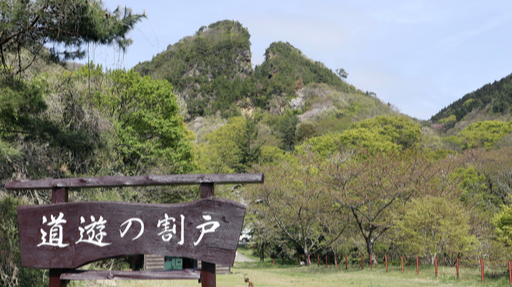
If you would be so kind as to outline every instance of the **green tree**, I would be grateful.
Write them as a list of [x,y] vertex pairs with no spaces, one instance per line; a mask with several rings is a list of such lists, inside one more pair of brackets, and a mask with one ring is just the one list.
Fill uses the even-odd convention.
[[[386,151],[386,149],[394,149],[391,144],[389,147],[382,145],[386,142],[390,143],[399,147],[403,150],[412,147],[415,143],[419,141],[421,134],[420,126],[404,116],[376,116],[376,117],[358,122],[354,123],[346,132],[342,134],[341,138],[342,144],[353,146],[367,146],[371,149]],[[360,134],[367,134],[367,136],[361,136]]]
[[154,80],[148,76],[142,77],[136,72],[132,70],[127,71],[115,70],[106,75],[112,80],[112,86],[107,92],[96,94],[96,99],[102,109],[106,110],[115,121],[117,141],[116,148],[126,166],[126,171],[135,175],[146,172],[149,166],[165,165],[169,173],[186,173],[192,169],[191,163],[193,158],[193,153],[191,141],[193,136],[191,132],[187,129],[179,112],[176,97],[172,91],[172,85],[164,80]]
[[288,111],[279,118],[276,124],[276,129],[278,136],[281,140],[281,149],[288,151],[293,151],[296,141],[296,134],[297,126],[299,122],[298,116],[292,112]]
[[431,162],[426,154],[414,149],[410,149],[403,152],[376,153],[372,155],[367,151],[356,156],[349,157],[350,152],[336,154],[325,160],[325,165],[321,172],[327,176],[326,182],[331,192],[331,198],[342,207],[346,209],[353,215],[357,228],[365,241],[368,254],[372,256],[372,260],[377,263],[374,250],[374,246],[377,240],[391,228],[399,210],[405,205],[417,194],[430,194],[438,196],[451,192],[457,188],[457,183],[446,176],[453,168],[453,164],[449,161]]
[[[2,73],[12,76],[22,73],[28,68],[39,58],[57,61],[75,58],[80,58],[85,55],[84,46],[89,43],[100,44],[117,44],[123,51],[132,41],[126,36],[145,15],[133,14],[129,8],[123,9],[119,7],[111,12],[104,8],[101,1],[93,0],[49,0],[23,1],[5,0],[0,2],[0,62],[3,66]],[[63,47],[63,49],[51,48],[49,54],[44,46],[49,44]]]
[[261,156],[261,146],[265,143],[256,143],[258,136],[258,132],[257,123],[254,119],[246,118],[245,121],[245,126],[242,131],[241,138],[237,143],[238,147],[240,151],[240,159],[238,164],[235,170],[239,173],[245,172],[252,167],[253,163],[258,162]]
[[340,136],[340,142],[341,146],[355,148],[361,147],[367,149],[372,153],[379,152],[397,151],[401,148],[393,140],[392,136],[389,135],[376,128],[375,129],[369,128],[357,127],[353,127],[343,132]]
[[258,162],[261,156],[261,149],[262,143],[256,143],[258,135],[257,124],[255,120],[242,117],[234,117],[229,119],[227,124],[223,125],[213,132],[204,136],[206,143],[201,145],[201,149],[208,152],[202,154],[202,164],[205,169],[211,172],[246,172],[253,164]]
[[307,149],[311,149],[311,151],[316,152],[325,157],[330,155],[335,152],[338,151],[341,146],[340,137],[340,133],[328,133],[321,136],[311,138],[306,140],[303,144],[296,146],[295,151],[298,153],[303,154]]
[[336,73],[340,78],[345,79],[348,77],[348,72],[347,72],[342,68],[338,68],[340,69],[336,69]]
[[441,197],[425,196],[411,201],[405,209],[405,215],[395,222],[398,238],[396,242],[402,244],[408,252],[422,256],[429,256],[434,264],[434,258],[442,255],[447,264],[454,265],[456,259],[475,250],[477,246],[478,242],[475,236],[470,234],[471,227],[469,223],[470,217],[466,207],[457,199],[452,199]]
[[46,283],[43,280],[43,276],[44,270],[21,267],[21,252],[19,242],[19,237],[17,216],[16,212],[17,206],[23,204],[21,200],[8,196],[0,199],[0,215],[1,219],[0,224],[0,286],[4,287],[25,286],[42,286]]
[[413,146],[420,140],[421,132],[420,126],[405,117],[391,116],[377,116],[373,118],[354,123],[342,133],[328,133],[324,135],[308,139],[301,145],[297,147],[298,151],[302,150],[307,146],[311,146],[312,151],[317,151],[324,156],[335,153],[341,148],[344,149],[352,149],[362,148],[366,149],[372,153],[404,150]]
[[[509,205],[512,201],[512,151],[511,147],[505,147],[500,149],[487,151],[480,149],[469,150],[464,153],[464,162],[467,166],[468,171],[464,175],[462,183],[466,183],[464,187],[467,191],[468,196],[472,196],[474,201],[476,199],[477,205],[481,205],[483,210],[489,210],[495,212],[504,204]],[[475,172],[470,172],[473,168]]]
[[456,136],[460,143],[462,149],[468,149],[482,147],[486,149],[489,149],[494,146],[496,142],[504,137],[512,131],[512,122],[490,121],[484,121],[480,122],[474,123],[464,129]]
[[504,244],[508,247],[512,246],[512,207],[510,206],[503,205],[502,210],[493,217],[492,222],[495,227],[496,239]]
[[260,220],[266,222],[267,228],[274,226],[280,229],[285,239],[296,247],[300,248],[306,257],[310,254],[327,249],[339,238],[347,226],[348,214],[340,212],[340,208],[333,203],[328,190],[325,185],[321,184],[322,172],[314,164],[319,157],[311,152],[303,156],[298,156],[296,162],[285,161],[277,165],[268,165],[256,167],[256,171],[266,173],[265,183],[261,185],[254,185],[247,187],[246,198],[249,203],[249,212],[257,215]]

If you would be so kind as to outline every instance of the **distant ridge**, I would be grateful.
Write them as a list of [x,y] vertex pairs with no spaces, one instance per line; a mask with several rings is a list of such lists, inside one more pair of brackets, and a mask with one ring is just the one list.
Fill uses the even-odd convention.
[[447,124],[453,126],[464,119],[470,121],[477,121],[485,115],[485,120],[489,120],[506,117],[507,119],[510,114],[512,101],[512,74],[511,74],[491,84],[487,84],[477,90],[463,96],[463,97],[444,108],[429,119],[433,122]]

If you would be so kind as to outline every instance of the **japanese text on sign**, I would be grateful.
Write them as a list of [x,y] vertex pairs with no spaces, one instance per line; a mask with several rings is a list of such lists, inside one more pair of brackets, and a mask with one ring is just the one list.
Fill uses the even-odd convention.
[[[80,216],[80,221],[77,228],[80,238],[74,244],[89,244],[101,247],[108,246],[112,244],[108,239],[109,234],[105,230],[108,220],[100,215],[97,219],[94,215],[90,215],[88,222],[84,216]],[[69,241],[64,243],[63,225],[68,223],[63,212],[59,212],[59,216],[50,215],[50,222],[46,216],[42,216],[42,222],[43,228],[40,229],[41,237],[41,241],[36,247],[48,246],[64,248],[70,245]],[[156,225],[161,231],[155,235],[160,237],[163,242],[169,242],[177,233],[176,218],[170,216],[165,212],[163,218],[157,220]],[[211,215],[202,215],[205,222],[195,227],[195,229],[200,229],[200,234],[194,244],[195,247],[201,242],[206,233],[214,233],[220,225],[218,221],[212,221]],[[120,237],[123,239],[127,232],[131,229],[134,222],[138,224],[139,231],[137,235],[130,240],[135,241],[144,235],[144,222],[139,218],[129,218],[119,226]],[[182,246],[185,242],[185,216],[180,214],[179,240],[177,244]]]

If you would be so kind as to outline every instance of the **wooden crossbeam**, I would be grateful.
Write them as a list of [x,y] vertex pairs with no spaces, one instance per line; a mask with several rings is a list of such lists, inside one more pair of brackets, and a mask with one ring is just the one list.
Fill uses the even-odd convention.
[[137,280],[181,280],[192,279],[199,280],[201,275],[201,269],[184,269],[182,270],[158,271],[119,271],[97,270],[67,270],[60,274],[60,280]]
[[264,183],[264,175],[260,173],[258,174],[194,174],[172,175],[127,176],[108,176],[89,178],[85,177],[77,178],[45,179],[39,180],[22,180],[5,183],[5,189],[10,190],[50,189],[55,188],[88,188],[109,187],[140,186],[186,185],[210,183],[219,184]]

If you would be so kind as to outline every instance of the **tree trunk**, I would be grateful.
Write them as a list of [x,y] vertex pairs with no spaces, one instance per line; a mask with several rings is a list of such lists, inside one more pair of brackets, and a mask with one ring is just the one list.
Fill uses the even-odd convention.
[[304,253],[304,257],[306,264],[307,267],[308,265],[308,261],[307,261],[309,253],[307,246],[307,242],[308,241],[304,240],[304,248],[303,246]]
[[374,245],[374,239],[370,236],[365,240],[366,242],[368,255],[371,255],[371,258],[373,265],[377,265],[378,264],[374,251],[373,247]]
[[265,243],[263,243],[261,244],[260,253],[260,261],[262,262],[264,261],[265,253]]

